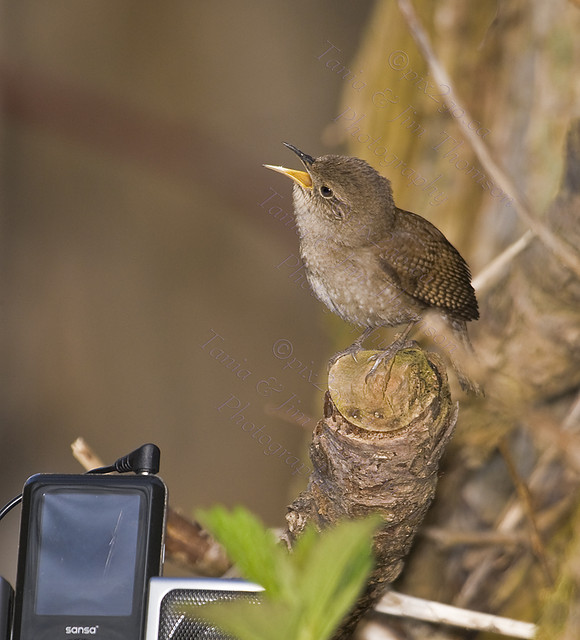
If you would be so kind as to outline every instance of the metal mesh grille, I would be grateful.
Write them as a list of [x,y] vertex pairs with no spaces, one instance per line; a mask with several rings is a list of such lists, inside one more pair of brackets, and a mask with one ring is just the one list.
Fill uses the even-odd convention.
[[177,589],[167,594],[163,599],[161,605],[161,615],[159,627],[158,640],[235,640],[232,636],[228,635],[206,622],[200,617],[193,617],[190,610],[184,614],[184,605],[201,605],[217,601],[228,601],[240,599],[244,599],[254,603],[259,603],[260,599],[258,594],[254,592],[199,590]]

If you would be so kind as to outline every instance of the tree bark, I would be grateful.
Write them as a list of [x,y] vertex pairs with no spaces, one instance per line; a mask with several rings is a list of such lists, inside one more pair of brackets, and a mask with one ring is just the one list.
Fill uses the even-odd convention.
[[[455,605],[534,620],[543,606],[543,593],[557,594],[557,586],[567,571],[569,552],[569,531],[580,496],[580,399],[580,280],[536,238],[512,263],[508,272],[480,299],[482,319],[472,341],[480,357],[488,398],[464,407],[444,480],[427,524],[437,530],[439,539],[452,538],[455,532],[493,531],[528,541],[523,543],[478,546],[454,544],[442,546],[427,536],[414,549],[398,587],[413,594],[452,601]],[[545,216],[546,224],[575,250],[580,246],[580,120],[570,127],[565,150],[565,168],[561,188]],[[525,493],[514,494],[513,477],[506,473],[506,467],[516,470]],[[547,635],[554,639],[567,637],[552,628]],[[536,531],[540,547],[534,542]]]
[[286,540],[291,545],[309,522],[321,529],[345,519],[380,513],[385,524],[375,536],[374,545],[376,564],[367,588],[335,636],[336,640],[350,637],[359,620],[379,598],[387,585],[394,581],[400,573],[407,554],[435,493],[439,461],[456,423],[457,407],[451,401],[445,368],[437,355],[415,348],[399,350],[390,361],[383,363],[367,382],[366,377],[373,363],[368,357],[378,352],[361,352],[355,361],[350,355],[340,358],[329,372],[329,390],[325,396],[324,418],[319,421],[314,432],[310,453],[313,469],[307,489],[290,505],[287,520]]

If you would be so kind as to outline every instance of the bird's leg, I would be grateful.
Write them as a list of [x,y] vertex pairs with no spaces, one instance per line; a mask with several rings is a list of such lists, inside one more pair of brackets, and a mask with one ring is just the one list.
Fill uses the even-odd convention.
[[338,359],[346,355],[351,355],[356,360],[355,354],[363,349],[363,344],[365,340],[369,337],[374,330],[374,327],[368,327],[351,345],[344,350],[339,352],[330,358],[329,363],[329,368],[333,366]]
[[393,343],[379,353],[370,356],[369,361],[374,359],[374,363],[370,370],[365,377],[365,382],[376,372],[381,362],[387,361],[398,351],[403,348],[411,346],[415,346],[415,342],[408,340],[408,337],[415,324],[415,321],[409,323],[403,332],[397,336]]

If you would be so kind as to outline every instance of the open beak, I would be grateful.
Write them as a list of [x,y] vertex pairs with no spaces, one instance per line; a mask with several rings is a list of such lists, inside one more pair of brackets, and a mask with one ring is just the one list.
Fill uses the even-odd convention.
[[[311,189],[313,185],[310,174],[307,172],[290,169],[281,166],[263,165],[265,167],[288,176],[300,186],[304,188]],[[289,143],[282,143],[296,153],[300,158],[306,169],[308,169],[313,164],[314,160],[312,157],[304,153]]]
[[276,166],[264,164],[264,167],[278,172],[288,176],[294,180],[299,185],[304,188],[312,188],[312,181],[310,176],[307,172],[290,169],[280,166]]

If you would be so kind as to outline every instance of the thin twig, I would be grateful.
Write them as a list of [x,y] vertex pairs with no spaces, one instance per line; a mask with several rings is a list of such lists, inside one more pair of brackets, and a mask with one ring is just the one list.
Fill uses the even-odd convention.
[[86,471],[105,466],[105,464],[93,451],[82,437],[78,437],[71,445],[73,457],[77,460]]
[[545,548],[540,536],[537,525],[531,497],[528,487],[519,474],[509,447],[505,438],[502,438],[498,446],[500,452],[503,458],[522,505],[528,524],[532,549],[541,566],[548,584],[553,585],[554,579],[547,560],[547,556]]
[[[455,599],[456,604],[462,605],[468,603],[478,591],[481,584],[485,581],[492,570],[494,561],[497,556],[496,549],[491,549],[488,554],[470,574],[464,583],[459,593]],[[529,489],[533,492],[540,489],[546,482],[546,476],[549,472],[550,466],[559,453],[557,445],[551,445],[540,454],[536,465],[528,479]],[[506,534],[515,530],[519,525],[524,515],[522,504],[519,500],[512,498],[507,503],[502,514],[494,527],[497,532]],[[576,433],[580,427],[580,392],[573,403],[562,423],[562,431]]]
[[562,423],[562,431],[578,432],[580,425],[580,393],[578,393],[567,414],[565,418]]
[[491,287],[499,277],[507,264],[527,247],[534,236],[532,231],[528,230],[516,241],[509,246],[500,254],[495,258],[473,279],[472,284],[476,292],[480,294]]
[[414,9],[411,0],[397,0],[400,10],[406,21],[412,36],[426,61],[433,76],[438,84],[447,86],[449,90],[443,98],[450,110],[457,108],[464,112],[465,117],[457,120],[463,132],[468,139],[476,155],[483,166],[493,179],[514,201],[516,210],[521,219],[560,260],[580,278],[580,257],[574,252],[573,248],[558,237],[541,221],[533,214],[526,200],[510,177],[493,159],[484,142],[473,130],[469,129],[468,124],[473,120],[463,102],[459,99],[449,76],[435,54],[426,31],[422,25]]
[[361,630],[357,630],[357,639],[360,635],[360,640],[407,640],[407,634],[403,635],[403,633],[384,624],[375,619],[369,621],[365,621],[364,625]]
[[[171,559],[183,567],[199,575],[215,577],[223,575],[231,565],[223,548],[196,522],[186,518],[168,506],[166,521],[166,550],[167,558]],[[105,466],[104,462],[98,457],[84,439],[79,437],[71,444],[72,454],[85,470]]]
[[295,416],[288,415],[287,413],[272,405],[266,405],[264,408],[264,412],[268,415],[276,418],[289,424],[298,425],[302,429],[311,432],[314,425],[316,425],[317,420],[307,414],[302,414],[304,421],[300,420]]
[[451,548],[457,546],[467,546],[472,547],[493,546],[505,548],[508,547],[524,547],[529,546],[529,540],[519,533],[502,533],[495,531],[463,531],[431,526],[432,527],[425,527],[421,532],[422,536],[433,541],[441,548]]
[[538,628],[534,624],[460,608],[406,595],[392,591],[388,591],[374,609],[379,612],[392,615],[417,619],[430,622],[449,625],[482,631],[489,631],[499,634],[520,638],[533,638]]

